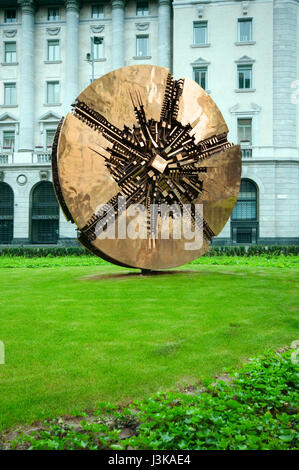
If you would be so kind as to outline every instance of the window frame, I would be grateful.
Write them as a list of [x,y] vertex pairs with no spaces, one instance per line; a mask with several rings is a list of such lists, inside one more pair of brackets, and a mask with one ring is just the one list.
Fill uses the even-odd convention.
[[[53,7],[48,7],[47,12],[47,21],[49,22],[53,22],[60,21],[61,17],[60,16],[60,8],[57,6],[55,7],[51,6]],[[55,9],[58,13],[58,15],[52,18],[50,16],[50,12],[51,10],[55,11]]]
[[[234,222],[241,222],[239,221],[251,223],[252,222],[258,222],[259,218],[258,208],[259,196],[258,187],[254,181],[250,179],[246,178],[242,178],[241,181],[240,190],[239,195],[232,213],[231,217],[231,221]],[[238,203],[242,202],[249,203],[254,201],[255,203],[255,209],[254,213],[255,217],[247,218],[238,218],[234,216],[234,212],[236,211],[237,213]],[[248,198],[242,197],[240,198],[243,183],[250,183],[255,189],[255,198],[254,198],[246,197]],[[245,193],[250,194],[250,190]]]
[[[52,148],[54,140],[56,130],[50,128],[45,130],[46,133],[45,138],[46,139],[45,143],[45,147],[46,149],[51,148]],[[53,135],[52,144],[50,145],[48,145],[48,138],[49,134],[52,134]]]
[[[60,61],[60,40],[58,39],[47,39],[47,61],[50,62],[55,62]],[[50,49],[51,43],[58,43],[56,44],[58,47],[58,55],[57,59],[55,56],[52,60],[50,57]],[[54,57],[55,55],[55,49],[54,51]]]
[[[91,19],[97,20],[95,19],[101,19],[105,18],[105,6],[103,2],[98,2],[100,3],[95,3],[91,5]],[[97,16],[93,16],[94,12],[93,11],[93,9],[97,7],[102,7],[102,13],[98,13]]]
[[150,4],[149,0],[137,0],[136,3],[136,16],[139,17],[149,16],[150,8]]
[[[105,40],[104,36],[92,36],[92,43],[94,60],[101,60],[105,58]],[[103,42],[100,44],[95,44],[94,42],[94,38],[97,37]],[[98,46],[102,45],[102,56],[98,56],[96,52],[100,50],[100,49]]]
[[[17,63],[17,45],[16,41],[4,41],[4,63],[7,64],[13,64]],[[8,44],[14,44],[15,46],[15,51],[7,51],[6,48]],[[7,54],[15,54],[15,60],[11,60],[7,61]]]
[[[238,18],[237,25],[237,42],[241,43],[245,43],[252,42],[253,40],[253,18],[251,17],[247,18]],[[246,22],[250,23],[250,39],[242,40],[241,37],[241,23],[248,23]]]
[[[137,34],[136,37],[136,57],[140,58],[144,57],[145,58],[150,56],[150,52],[149,47],[150,49],[149,42],[149,34]],[[138,54],[138,40],[140,39],[147,39],[146,43],[147,51],[146,49],[146,54]]]
[[[59,105],[60,103],[60,91],[61,93],[60,86],[60,81],[58,80],[47,80],[46,85],[46,104],[49,105]],[[49,101],[49,86],[51,85],[58,85],[58,97],[57,101],[52,101],[54,102]],[[55,99],[55,89],[53,93]]]
[[[249,143],[245,145],[252,146],[253,138],[253,122],[252,117],[238,117],[237,120],[237,128],[238,140],[238,144],[242,146],[242,143],[248,142]],[[239,128],[241,128],[240,126],[239,125],[240,121],[250,121],[250,127],[249,125],[247,126],[245,125],[242,127],[244,130],[246,127],[250,128],[250,141],[246,140],[242,140],[242,142],[239,138]]]
[[[5,8],[4,11],[4,23],[7,24],[12,24],[17,22],[17,9],[15,8]],[[15,13],[15,17],[14,21],[7,21],[7,12],[10,11],[14,11]]]
[[[14,151],[16,139],[16,133],[15,129],[11,130],[5,129],[2,132],[2,148],[8,148],[12,151]],[[5,145],[5,135],[7,134],[13,134],[12,142],[12,146]]]
[[0,217],[1,215],[0,224],[0,244],[11,244],[13,239],[14,233],[14,197],[15,199],[14,191],[11,185],[5,182],[0,182]]
[[[16,106],[17,104],[16,86],[16,82],[4,82],[4,97],[3,102],[4,106]],[[7,89],[14,90],[14,100],[12,100],[13,101],[15,102],[10,102],[8,103],[6,99],[7,95],[6,94],[6,90],[9,90]],[[11,97],[12,95],[11,91],[10,94],[10,100],[8,101],[11,101]]]
[[[203,20],[201,21],[194,21],[193,24],[193,45],[199,45],[197,46],[203,45],[207,45],[208,43],[208,22],[207,20]],[[205,41],[203,42],[196,42],[195,39],[195,33],[196,29],[200,29],[200,25],[205,25]],[[204,29],[203,27],[202,29]]]
[[[208,66],[206,65],[200,65],[198,66],[193,66],[193,71],[192,69],[193,76],[193,80],[197,83],[206,91],[208,88]],[[197,72],[201,73],[200,74],[203,72],[205,73],[205,87],[202,86],[201,81],[200,82],[200,83],[196,81],[195,74]]]
[[[237,64],[237,89],[240,90],[249,90],[253,89],[253,65],[252,63],[244,64],[239,64],[241,63]],[[249,71],[250,69],[250,85],[251,86],[247,87],[246,86],[240,87],[240,73],[242,69],[246,71],[246,67]],[[243,80],[245,86],[246,81],[246,77],[244,76]]]

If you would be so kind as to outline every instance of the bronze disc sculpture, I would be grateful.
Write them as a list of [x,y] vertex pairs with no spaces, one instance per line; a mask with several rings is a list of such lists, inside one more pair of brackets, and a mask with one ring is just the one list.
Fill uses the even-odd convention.
[[[175,80],[166,68],[148,65],[124,67],[103,76],[92,83],[79,95],[73,106],[73,111],[61,120],[55,136],[52,155],[52,166],[54,186],[58,200],[67,219],[78,225],[78,240],[96,255],[118,265],[151,270],[158,270],[186,264],[208,251],[211,239],[221,231],[231,214],[238,195],[241,171],[241,149],[227,141],[228,128],[221,113],[212,99],[199,85],[189,78]],[[201,234],[200,242],[192,243],[191,235],[195,237],[197,232]],[[190,221],[190,230],[185,229]]]

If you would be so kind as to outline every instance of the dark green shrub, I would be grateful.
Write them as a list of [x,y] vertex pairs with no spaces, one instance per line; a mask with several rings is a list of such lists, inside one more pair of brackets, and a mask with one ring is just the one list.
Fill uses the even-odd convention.
[[64,246],[50,247],[19,247],[5,247],[0,250],[0,256],[13,257],[17,256],[29,258],[40,257],[48,257],[71,256],[93,256],[90,252],[83,247],[79,246],[63,247]]
[[[97,413],[98,419],[90,421],[82,420],[80,429],[72,427],[61,419],[51,420],[38,431],[24,435],[13,445],[35,449],[113,449],[190,450],[283,450],[298,449],[299,400],[298,393],[298,366],[292,362],[290,350],[280,354],[269,352],[252,360],[237,371],[230,373],[231,382],[218,381],[215,385],[212,380],[203,381],[199,389],[194,388],[193,393],[159,393],[135,402],[127,408],[121,409],[108,403],[100,403]],[[130,429],[129,437],[120,437],[122,428]]]

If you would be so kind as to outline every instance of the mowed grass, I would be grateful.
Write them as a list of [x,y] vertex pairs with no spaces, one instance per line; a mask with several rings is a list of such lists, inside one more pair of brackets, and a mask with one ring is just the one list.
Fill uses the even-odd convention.
[[298,258],[292,257],[292,267],[273,267],[258,263],[244,264],[250,258],[236,258],[234,264],[216,264],[222,261],[214,256],[214,264],[209,264],[213,258],[200,259],[200,264],[184,266],[176,273],[156,276],[119,276],[132,271],[104,263],[93,258],[36,259],[0,258],[0,339],[5,343],[6,363],[0,366],[0,429],[2,430],[49,416],[94,408],[97,402],[107,400],[113,402],[124,403],[159,390],[172,390],[219,373],[226,367],[238,366],[249,357],[268,348],[275,349],[285,346],[298,339],[299,285]]

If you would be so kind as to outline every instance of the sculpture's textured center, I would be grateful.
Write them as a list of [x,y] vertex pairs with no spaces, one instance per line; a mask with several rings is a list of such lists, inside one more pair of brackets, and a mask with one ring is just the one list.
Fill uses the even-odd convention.
[[[184,84],[183,80],[175,81],[169,73],[159,121],[147,118],[139,91],[128,90],[131,100],[137,124],[130,128],[126,126],[121,130],[112,124],[102,115],[92,109],[83,102],[76,102],[74,112],[75,116],[104,136],[111,144],[105,148],[100,147],[91,149],[104,158],[108,169],[119,187],[119,193],[110,200],[100,212],[94,214],[81,230],[81,236],[93,240],[131,204],[136,203],[145,205],[150,219],[150,206],[165,204],[171,205],[176,204],[181,208],[187,205],[191,206],[190,214],[195,226],[199,223],[196,219],[193,203],[204,190],[203,181],[200,175],[207,172],[207,167],[202,166],[202,161],[232,145],[227,142],[226,134],[216,135],[195,145],[191,124],[184,126],[177,120],[180,99]],[[210,239],[214,234],[212,230],[204,220],[199,228],[203,229],[203,234],[206,239]],[[118,196],[126,197],[126,202],[121,211],[118,204]],[[148,223],[149,237],[154,237],[155,225]]]
[[158,172],[163,173],[167,166],[167,161],[158,154],[157,154],[155,155],[154,155],[149,164],[158,171]]

